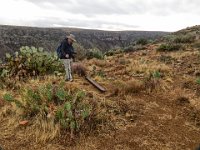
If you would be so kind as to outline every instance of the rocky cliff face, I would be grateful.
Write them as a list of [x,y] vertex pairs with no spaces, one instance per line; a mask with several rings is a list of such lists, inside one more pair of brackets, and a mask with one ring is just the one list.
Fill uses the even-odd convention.
[[112,31],[90,30],[83,29],[65,28],[41,28],[29,27],[9,26],[0,26],[0,52],[1,58],[5,53],[6,52],[11,52],[11,53],[18,50],[22,46],[28,46],[43,47],[45,50],[50,51],[55,51],[56,47],[58,46],[60,42],[67,34],[72,33],[75,35],[78,42],[80,44],[85,48],[87,49],[92,48],[97,48],[103,51],[106,51],[115,47],[122,47],[126,46],[130,44],[136,40],[142,38],[146,38],[155,39],[167,34],[169,33],[164,32],[157,32],[135,31]]

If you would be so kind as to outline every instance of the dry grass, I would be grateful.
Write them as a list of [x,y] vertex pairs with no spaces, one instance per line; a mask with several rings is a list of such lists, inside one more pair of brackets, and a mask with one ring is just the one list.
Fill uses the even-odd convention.
[[148,78],[144,81],[146,90],[148,93],[157,93],[169,91],[172,87],[173,85],[173,80],[172,82],[171,78],[162,79],[152,78]]
[[113,91],[117,92],[115,93],[121,95],[134,94],[139,93],[144,90],[145,90],[145,87],[143,82],[139,80],[133,79],[131,80],[126,82],[124,81],[119,80],[114,82],[113,87],[114,85],[113,89],[116,89]]
[[169,57],[170,55],[171,57],[176,59],[179,60],[184,57],[189,57],[193,55],[199,55],[199,51],[195,51],[193,50],[191,51],[179,51],[171,53],[169,53]]
[[90,60],[88,60],[87,64],[90,66],[94,65],[100,67],[104,67],[110,64],[105,60],[101,60],[94,58]]
[[144,91],[144,83],[142,81],[134,79],[131,80],[127,82],[126,83],[126,84],[123,89],[125,94],[129,94],[138,93],[142,91],[143,89]]
[[152,73],[156,71],[158,71],[164,75],[170,76],[172,73],[171,74],[172,69],[168,66],[159,62],[146,59],[142,59],[140,60],[133,60],[129,66],[128,65],[127,70],[130,74],[134,75],[139,74],[141,74],[147,77]]
[[28,125],[27,127],[19,124],[20,121],[23,121],[23,119],[24,118],[20,117],[23,113],[23,111],[21,110],[13,104],[7,104],[0,109],[0,117],[5,119],[1,120],[4,122],[5,122],[4,127],[5,129],[3,133],[2,132],[0,138],[7,136],[11,136],[16,132],[18,132],[18,130],[23,130],[18,133],[17,133],[20,138],[25,138],[29,139],[29,138],[36,142],[41,142],[46,143],[44,142],[50,141],[60,136],[60,128],[58,124],[55,124],[53,119],[49,117],[48,119],[43,116],[45,115],[40,114],[33,119],[28,121]]
[[31,131],[33,132],[29,134],[34,135],[35,135],[36,139],[36,142],[40,142],[45,143],[49,141],[51,141],[57,138],[61,135],[60,126],[59,124],[55,124],[54,121],[54,119],[50,117],[46,119],[46,117],[45,117],[41,114],[37,116],[33,121],[34,123],[32,127],[31,125]]

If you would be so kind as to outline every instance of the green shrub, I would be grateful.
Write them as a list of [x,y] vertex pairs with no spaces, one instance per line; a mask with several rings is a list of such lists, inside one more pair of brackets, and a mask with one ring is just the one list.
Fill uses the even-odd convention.
[[[86,123],[87,120],[91,120],[95,118],[94,114],[94,107],[95,105],[91,102],[94,102],[87,99],[85,99],[86,93],[80,90],[71,91],[65,88],[63,83],[61,83],[57,86],[49,84],[36,88],[32,89],[32,88],[22,90],[20,94],[21,95],[21,99],[16,100],[11,94],[5,94],[3,97],[4,100],[10,103],[15,103],[18,107],[18,109],[22,109],[23,111],[22,117],[29,120],[38,115],[42,115],[47,118],[51,114],[52,116],[53,114],[52,119],[54,119],[55,124],[58,123],[60,124],[61,128],[67,131],[75,131],[76,133],[81,130]],[[87,124],[87,126],[92,126],[91,122],[90,124]]]
[[137,40],[136,44],[139,45],[144,45],[148,44],[148,40],[143,38],[142,38],[138,40]]
[[135,51],[134,47],[133,46],[130,46],[126,47],[122,50],[125,52],[130,52]]
[[171,43],[183,43],[184,44],[189,43],[193,43],[195,40],[195,36],[191,34],[183,35],[185,34],[174,35],[176,34],[172,34],[165,36],[164,39],[166,42]]
[[196,82],[199,86],[200,85],[200,78],[196,80]]
[[152,73],[152,77],[155,78],[161,78],[161,73],[159,71],[155,71]]
[[7,93],[3,96],[3,100],[4,100],[11,103],[15,103],[17,105],[15,106],[22,107],[22,103],[19,101],[15,99],[14,98],[11,94]]
[[98,76],[102,77],[102,78],[106,77],[106,75],[104,71],[103,70],[99,70],[96,74]]
[[75,50],[76,50],[76,54],[77,53],[75,58],[79,60],[83,60],[86,56],[87,50],[81,45],[77,43],[73,43],[75,44],[73,45]]
[[103,54],[106,56],[112,56],[116,54],[119,54],[123,52],[123,49],[122,51],[119,47],[119,49],[113,49],[108,51]]
[[137,45],[133,46],[129,46],[124,48],[123,51],[123,52],[127,53],[125,52],[132,52],[140,50],[144,50],[146,48],[142,45]]
[[195,38],[194,36],[190,35],[179,35],[181,36],[176,36],[174,40],[172,41],[175,43],[190,43],[194,42]]
[[25,46],[27,47],[22,47],[19,52],[15,52],[15,54],[11,56],[8,52],[6,55],[6,67],[3,69],[5,69],[1,75],[2,76],[4,76],[6,74],[10,77],[14,77],[16,76],[25,78],[23,77],[25,77],[42,75],[54,73],[56,71],[58,71],[63,72],[64,70],[61,63],[57,57],[56,53],[45,52],[42,48],[29,47]]
[[162,44],[156,49],[159,51],[176,51],[180,50],[182,46],[179,44],[171,44],[173,43],[169,44],[170,43],[166,44]]
[[3,97],[4,100],[8,102],[14,102],[14,97],[10,94],[6,93]]
[[92,49],[88,50],[88,52],[86,54],[87,59],[97,58],[98,59],[104,59],[104,55],[103,54],[100,50],[95,49]]
[[174,35],[170,34],[168,35],[167,35],[162,38],[163,40],[161,41],[169,42],[173,42],[173,41],[175,37]]
[[104,56],[114,56],[112,55],[123,53],[123,50],[120,48],[116,49],[112,49],[104,53]]
[[113,56],[115,53],[116,52],[112,50],[110,50],[106,52],[105,51],[104,55],[109,56]]

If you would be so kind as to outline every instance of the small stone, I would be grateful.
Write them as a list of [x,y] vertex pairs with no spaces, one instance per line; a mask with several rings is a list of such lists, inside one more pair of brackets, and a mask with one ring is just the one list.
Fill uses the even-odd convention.
[[29,121],[25,120],[24,121],[20,121],[19,124],[23,126],[27,125]]

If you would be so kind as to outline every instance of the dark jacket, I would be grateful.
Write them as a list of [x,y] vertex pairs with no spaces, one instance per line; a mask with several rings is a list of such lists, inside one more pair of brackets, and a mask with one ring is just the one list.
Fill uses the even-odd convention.
[[[71,43],[70,45],[68,42],[68,38],[66,38],[62,41],[61,46],[61,54],[62,54],[60,59],[72,59],[70,58],[74,59],[74,53],[75,55],[74,49]],[[69,56],[69,58],[64,57],[66,56],[67,53]]]

